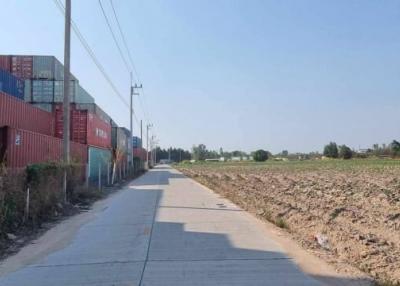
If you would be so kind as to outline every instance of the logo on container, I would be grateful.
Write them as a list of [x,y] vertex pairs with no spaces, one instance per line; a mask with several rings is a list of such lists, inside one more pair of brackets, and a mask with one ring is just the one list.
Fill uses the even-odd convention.
[[96,136],[101,138],[105,139],[109,138],[108,137],[107,131],[106,133],[104,130],[97,128],[96,129]]
[[20,134],[16,134],[15,140],[15,144],[16,146],[20,146],[21,144],[21,135]]

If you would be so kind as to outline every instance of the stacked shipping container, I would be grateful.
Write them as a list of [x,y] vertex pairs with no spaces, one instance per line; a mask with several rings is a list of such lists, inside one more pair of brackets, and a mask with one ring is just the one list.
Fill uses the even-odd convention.
[[134,136],[132,138],[132,144],[133,148],[141,148],[142,146],[142,139],[140,137]]
[[[95,114],[90,113],[88,110],[77,110],[74,104],[71,104],[71,125],[70,123],[71,131],[71,139],[72,141],[97,147],[111,149],[111,125],[101,119]],[[61,138],[63,137],[63,112],[62,105],[54,105],[55,123],[55,136]]]
[[0,91],[8,94],[23,100],[24,98],[24,82],[7,71],[0,69]]
[[23,129],[51,136],[55,135],[54,134],[54,122],[52,114],[39,109],[32,106],[7,94],[0,92],[0,126],[12,126],[16,128]]
[[[53,56],[0,56],[0,69],[4,70],[15,86],[10,88],[10,80],[7,81],[7,86],[0,81],[0,91],[3,85],[6,92],[32,104],[28,104],[5,93],[0,93],[0,140],[1,151],[0,155],[5,156],[7,165],[12,168],[21,168],[31,163],[60,160],[62,153],[61,140],[63,133],[63,118],[61,101],[63,101],[64,70],[62,64]],[[113,156],[119,170],[126,170],[131,163],[131,155],[133,151],[133,144],[141,147],[141,142],[133,143],[129,130],[115,126],[117,128],[111,128],[111,118],[99,107],[95,104],[93,99],[88,92],[81,87],[77,79],[73,75],[70,83],[71,113],[71,152],[73,159],[83,163],[88,163],[88,169],[89,181],[97,180],[99,175],[104,178],[109,176]],[[136,157],[143,161],[146,157],[146,150],[139,148],[136,152]],[[16,76],[26,81],[17,80]],[[119,156],[115,155],[118,149]]]
[[[50,161],[60,161],[62,158],[62,140],[54,137],[21,129],[10,127],[2,127],[0,130],[0,158],[5,162],[7,167],[15,169],[16,168],[24,168],[29,164]],[[85,164],[87,160],[87,146],[79,143],[71,142],[71,159],[76,162]]]

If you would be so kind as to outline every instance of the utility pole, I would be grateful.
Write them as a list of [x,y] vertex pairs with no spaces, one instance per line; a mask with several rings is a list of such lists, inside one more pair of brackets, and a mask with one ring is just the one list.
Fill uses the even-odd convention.
[[[70,164],[70,97],[69,99],[70,91],[69,93],[70,85],[70,55],[71,23],[71,0],[65,0],[65,30],[64,53],[64,83],[63,114],[63,156],[64,164]],[[64,174],[64,180],[63,184],[64,194],[64,201],[67,202],[67,172],[65,169]]]
[[[130,141],[132,144],[133,136],[133,121],[132,123],[133,117],[133,94],[132,77],[132,72],[130,72]],[[133,163],[133,148],[130,148],[128,155],[130,155],[130,159],[132,165]],[[129,147],[129,144],[128,145]]]
[[[139,86],[135,83],[134,87],[132,84],[133,83],[132,76],[132,72],[130,72],[130,136],[131,134],[130,139],[132,143],[133,135],[133,96],[135,95],[139,95],[139,93],[135,93],[135,88],[137,89],[142,88],[142,84]],[[130,150],[131,154],[130,159],[133,165],[133,150]]]
[[149,128],[153,127],[152,126],[152,124],[147,124],[146,129],[146,167],[149,168]]
[[[143,132],[142,119],[140,122],[140,141],[142,146],[143,142],[142,144],[143,141],[142,134]],[[142,147],[141,145],[140,147]]]

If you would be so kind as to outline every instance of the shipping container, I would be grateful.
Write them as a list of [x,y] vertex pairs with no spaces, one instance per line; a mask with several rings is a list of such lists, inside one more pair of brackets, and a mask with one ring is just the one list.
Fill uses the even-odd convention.
[[89,104],[83,103],[85,104],[78,103],[77,102],[76,107],[78,110],[88,110],[90,113],[95,114],[101,119],[109,124],[111,124],[111,117],[105,112],[96,104]]
[[147,153],[146,149],[142,148],[133,148],[133,157],[135,158],[139,158],[140,160],[145,161],[147,157],[146,153]]
[[15,55],[11,56],[11,73],[15,76],[25,80],[26,79],[30,79],[32,78],[33,66],[33,57],[31,56],[13,56]]
[[8,72],[11,72],[11,56],[7,55],[0,55],[0,69],[4,70]]
[[[21,129],[14,128],[8,126],[0,128],[0,141],[1,145],[0,156],[2,162],[6,164],[6,167],[13,169],[16,168],[23,168],[30,164],[45,162],[54,162],[62,160],[62,140],[54,137]],[[71,142],[71,160],[77,163],[86,164],[88,151],[86,145]]]
[[112,166],[112,157],[111,150],[93,147],[89,145],[88,150],[88,175],[89,181],[97,183],[99,178],[99,172],[104,186],[111,176]]
[[[49,103],[54,102],[54,81],[48,80],[32,80],[31,82],[32,88],[31,86],[32,94],[32,102],[45,103]],[[25,98],[28,97],[25,94]]]
[[0,92],[0,126],[11,126],[15,128],[25,129],[31,131],[48,135],[53,136],[54,134],[54,122],[52,113],[46,112],[35,107],[23,101],[4,93]]
[[[55,103],[62,103],[64,99],[64,81],[57,80],[59,81],[54,81],[54,98],[53,98]],[[69,98],[71,103],[74,102],[75,95],[77,91],[77,87],[78,83],[75,81],[70,81],[70,85],[69,90],[70,97]]]
[[[57,60],[54,56],[33,56],[33,68],[32,79],[42,79],[51,80],[64,81],[64,67],[61,62]],[[76,81],[76,78],[70,73],[70,80]]]
[[[111,148],[111,125],[108,123],[102,120],[96,115],[91,113],[87,110],[77,110],[75,104],[71,104],[71,140],[75,142],[103,148]],[[55,121],[55,136],[61,138],[62,138],[63,134],[63,115],[62,104],[54,105]]]
[[77,83],[75,95],[72,101],[72,102],[76,103],[87,104],[94,104],[95,102],[94,98],[83,88],[78,84]]
[[53,103],[28,103],[31,105],[39,109],[46,111],[50,113],[53,113]]
[[134,136],[132,138],[132,144],[133,148],[141,148],[142,146],[142,139],[140,137]]
[[112,127],[112,148],[115,149],[116,149],[125,154],[127,154],[129,149],[128,148],[129,134],[127,135],[125,131],[125,128],[121,127]]
[[24,99],[24,81],[14,76],[10,73],[4,70],[0,70],[0,91],[1,91],[8,94],[18,98],[22,100]]
[[[48,103],[52,102],[57,103],[62,103],[64,99],[64,81],[56,80],[25,80],[25,86],[24,95],[25,101],[30,102]],[[88,96],[82,95],[78,97],[77,94],[80,89],[78,81],[71,80],[69,92],[70,92],[70,102],[74,104],[79,97],[79,103],[87,102],[88,103],[93,103],[94,99],[89,95]]]
[[24,83],[24,101],[29,102],[33,101],[32,100],[32,87],[31,80],[25,80]]

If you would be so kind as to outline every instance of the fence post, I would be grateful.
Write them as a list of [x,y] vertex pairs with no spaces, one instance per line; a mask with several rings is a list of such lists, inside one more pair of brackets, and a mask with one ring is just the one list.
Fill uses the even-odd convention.
[[89,188],[89,177],[90,173],[89,164],[86,164],[85,167],[86,170],[85,175],[85,184],[86,188]]
[[110,163],[107,163],[107,184],[110,185]]
[[99,164],[98,173],[98,189],[101,190],[101,163]]
[[29,217],[30,201],[30,189],[28,186],[27,191],[26,199],[25,214],[25,221],[27,221]]

